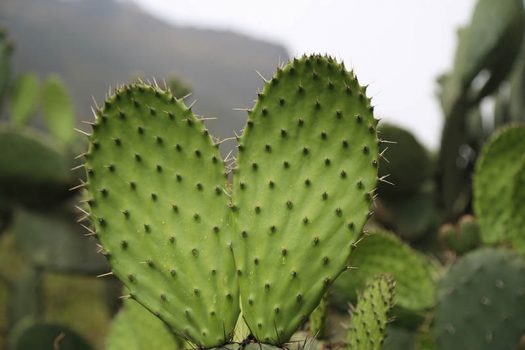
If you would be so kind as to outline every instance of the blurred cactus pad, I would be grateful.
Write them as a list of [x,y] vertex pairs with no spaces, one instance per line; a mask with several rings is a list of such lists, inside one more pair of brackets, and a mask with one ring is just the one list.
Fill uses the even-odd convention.
[[[130,291],[129,295],[162,320],[182,339],[204,349],[231,343],[239,311],[256,341],[280,346],[286,343],[317,306],[326,290],[347,267],[352,244],[358,240],[369,214],[377,177],[379,141],[370,101],[354,74],[330,57],[315,55],[296,59],[279,69],[265,85],[249,115],[245,129],[239,140],[237,164],[225,164],[203,122],[169,92],[154,86],[139,84],[118,88],[97,113],[85,166],[88,178],[86,200],[90,208],[92,221],[114,273]],[[228,184],[228,172],[233,168],[233,187]]]

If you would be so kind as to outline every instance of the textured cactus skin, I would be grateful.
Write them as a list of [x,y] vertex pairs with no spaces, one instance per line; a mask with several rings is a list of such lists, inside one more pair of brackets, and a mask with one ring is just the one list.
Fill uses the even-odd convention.
[[400,307],[410,311],[416,311],[432,307],[435,302],[435,285],[430,264],[424,256],[413,250],[402,242],[393,234],[378,232],[365,237],[354,250],[350,258],[350,264],[356,268],[342,274],[334,286],[334,294],[346,300],[354,299],[357,291],[363,289],[370,277],[380,273],[389,273],[396,281],[396,304]]
[[204,125],[183,104],[168,93],[147,85],[134,85],[117,90],[99,112],[92,136],[86,163],[91,218],[98,236],[109,256],[114,274],[123,281],[133,297],[170,326],[176,333],[200,347],[219,346],[229,341],[239,313],[239,297],[231,243],[231,211],[223,162]]
[[357,238],[367,218],[377,176],[378,141],[373,111],[365,92],[353,74],[348,72],[331,57],[311,56],[295,60],[281,69],[267,82],[252,111],[239,144],[238,168],[234,178],[234,204],[237,208],[237,231],[235,239],[235,256],[239,275],[242,309],[249,327],[259,341],[276,345],[285,343],[319,303],[328,286],[346,267],[351,245]]
[[438,349],[457,350],[514,349],[518,343],[525,327],[525,321],[522,314],[525,309],[525,263],[522,258],[504,250],[485,248],[468,254],[463,257],[454,265],[440,282],[438,302],[434,319],[435,325],[434,329],[438,344]]
[[393,279],[388,276],[384,275],[375,278],[369,282],[367,286],[358,297],[356,308],[352,313],[351,324],[347,336],[347,349],[356,350],[381,350],[388,318],[388,311],[394,306],[394,294],[395,284]]
[[523,189],[525,164],[525,141],[525,126],[510,126],[495,134],[483,149],[482,153],[476,164],[473,187],[474,191],[474,208],[476,215],[479,219],[482,240],[486,243],[493,244],[501,242],[511,243],[517,249],[525,253],[525,236],[523,232],[525,217],[525,194]]

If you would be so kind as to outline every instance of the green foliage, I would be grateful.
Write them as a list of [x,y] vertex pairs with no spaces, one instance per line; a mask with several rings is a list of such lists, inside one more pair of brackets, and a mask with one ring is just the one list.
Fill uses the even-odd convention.
[[56,349],[65,350],[92,350],[92,348],[83,338],[73,331],[63,326],[54,324],[40,323],[22,322],[14,332],[11,347],[14,350]]
[[340,298],[347,300],[355,299],[357,291],[364,288],[369,277],[382,273],[386,273],[392,276],[396,282],[396,304],[400,307],[410,311],[416,311],[432,307],[435,302],[435,285],[432,274],[432,268],[425,256],[413,250],[402,242],[393,234],[378,232],[365,237],[357,245],[350,257],[350,264],[356,268],[342,274],[335,282],[335,294]]
[[347,349],[358,350],[381,350],[384,339],[386,327],[388,320],[388,313],[394,303],[394,293],[395,283],[393,279],[384,275],[373,279],[359,295],[356,307],[351,313],[351,324],[347,336]]
[[106,350],[142,350],[146,349],[165,350],[174,350],[182,347],[180,343],[168,329],[165,324],[139,304],[133,300],[127,300],[119,313],[112,323],[110,331],[106,341]]
[[12,124],[18,126],[24,126],[36,112],[38,106],[40,90],[39,89],[39,83],[38,78],[33,74],[27,73],[18,77],[15,83],[12,91],[10,95],[10,116]]
[[455,350],[473,350],[514,349],[518,343],[525,328],[525,320],[522,315],[525,308],[525,260],[509,251],[485,248],[470,253],[461,258],[448,272],[440,282],[438,288],[438,302],[435,314],[435,333],[438,344],[438,349]]
[[234,178],[234,205],[240,209],[236,213],[238,233],[235,238],[236,267],[240,270],[239,278],[242,308],[248,325],[258,340],[275,345],[283,344],[308,317],[330,285],[346,267],[352,244],[358,237],[367,218],[377,175],[377,154],[378,140],[370,102],[355,76],[331,58],[322,56],[312,56],[298,59],[280,69],[265,85],[253,109],[249,113],[248,123],[239,142],[238,166]]
[[74,110],[70,96],[63,82],[57,76],[52,76],[44,82],[42,90],[42,99],[43,113],[49,130],[55,139],[62,144],[67,144],[74,140],[74,127],[75,117]]
[[524,233],[525,221],[525,141],[525,126],[510,126],[495,134],[485,146],[477,163],[474,178],[474,209],[480,223],[481,235],[483,242],[491,244],[506,242],[522,252],[525,252],[525,237]]
[[[379,172],[379,177],[386,176],[386,179],[394,185],[383,182],[378,182],[378,192],[380,198],[393,199],[400,199],[418,192],[425,181],[429,180],[432,172],[432,166],[430,158],[426,150],[412,134],[408,131],[399,127],[387,124],[381,124],[379,131],[380,138],[390,142],[381,146],[380,153],[387,149],[384,154],[388,161],[384,161],[380,163]],[[409,171],[409,169],[417,169],[417,171]]]
[[239,312],[236,274],[231,247],[231,212],[223,163],[204,125],[183,104],[168,93],[150,86],[136,85],[119,90],[108,100],[98,115],[87,158],[88,186],[92,220],[99,238],[111,259],[114,274],[121,279],[136,299],[169,325],[176,333],[200,346],[209,347],[222,345],[230,340]]
[[14,216],[11,229],[15,235],[17,244],[30,259],[34,265],[52,271],[86,274],[99,274],[107,271],[107,262],[97,251],[95,243],[84,237],[80,227],[75,222],[73,215],[59,215],[52,213],[33,213],[18,209]]

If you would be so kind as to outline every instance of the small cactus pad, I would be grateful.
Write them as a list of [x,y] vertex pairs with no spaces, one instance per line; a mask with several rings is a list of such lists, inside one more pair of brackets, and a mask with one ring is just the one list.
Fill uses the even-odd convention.
[[525,253],[525,233],[524,229],[525,211],[525,194],[523,189],[525,180],[525,126],[510,126],[497,133],[485,146],[480,157],[477,162],[474,177],[474,208],[476,215],[479,219],[482,240],[486,243],[493,244],[504,242],[508,242],[521,251]]
[[469,253],[456,262],[440,282],[438,288],[438,303],[436,309],[434,323],[434,330],[438,344],[438,350],[476,350],[515,349],[525,330],[525,319],[523,315],[525,308],[525,261],[520,257],[504,250],[486,248]]
[[394,292],[395,284],[393,279],[388,276],[384,275],[373,279],[359,295],[356,307],[351,313],[351,324],[347,336],[347,349],[352,350],[381,350],[388,318],[388,311],[393,307],[394,301]]
[[142,350],[146,349],[165,350],[174,350],[181,348],[179,342],[163,323],[139,304],[132,300],[124,301],[124,305],[112,323],[106,342],[106,350]]
[[325,56],[310,56],[294,60],[279,70],[266,84],[249,116],[247,124],[239,144],[238,168],[234,178],[234,205],[238,219],[234,250],[239,277],[242,307],[248,325],[259,341],[276,345],[285,343],[319,303],[327,288],[346,267],[352,243],[357,239],[368,216],[377,178],[378,140],[372,106],[356,77],[333,59]]
[[475,218],[471,215],[465,215],[459,219],[457,227],[450,224],[446,224],[441,227],[439,231],[439,237],[442,243],[449,249],[459,255],[461,255],[478,247],[480,243],[480,237],[479,226]]
[[134,298],[168,324],[175,333],[201,347],[219,346],[229,341],[239,313],[239,296],[231,243],[231,210],[223,162],[202,121],[196,118],[191,111],[169,93],[148,85],[139,84],[118,89],[98,112],[86,159],[88,202],[91,208],[91,219],[100,240],[110,259],[114,274],[122,280]]
[[352,253],[349,263],[356,268],[342,274],[335,284],[334,294],[338,297],[347,300],[355,299],[357,291],[365,287],[368,279],[372,276],[382,273],[389,273],[396,281],[396,303],[399,307],[409,311],[417,311],[432,307],[435,300],[435,284],[433,280],[431,265],[425,257],[409,247],[392,234],[377,232],[365,237],[357,246]]
[[39,100],[39,82],[36,75],[29,73],[25,73],[18,77],[15,82],[10,98],[10,116],[12,124],[19,126],[25,125],[36,112]]

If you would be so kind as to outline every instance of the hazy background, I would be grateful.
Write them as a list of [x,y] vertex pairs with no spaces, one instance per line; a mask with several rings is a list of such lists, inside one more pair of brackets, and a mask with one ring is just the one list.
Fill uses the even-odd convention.
[[14,60],[16,72],[33,71],[43,75],[55,72],[63,77],[72,91],[79,114],[85,119],[90,118],[91,95],[101,102],[109,86],[128,81],[135,76],[163,78],[175,74],[190,84],[198,101],[195,109],[198,113],[221,118],[208,126],[219,137],[230,136],[244,125],[245,115],[232,108],[252,106],[255,93],[262,83],[255,70],[270,78],[276,66],[294,55],[313,52],[327,53],[336,56],[355,69],[362,84],[368,84],[379,117],[407,127],[431,148],[437,148],[442,122],[442,116],[435,95],[435,78],[451,66],[456,39],[456,28],[468,21],[474,0],[398,0],[280,1],[250,2],[238,0],[215,1],[161,0],[83,0],[1,0],[0,5],[0,22],[6,24],[17,45]]
[[284,44],[291,56],[314,52],[328,53],[344,60],[347,65],[354,67],[362,83],[370,84],[369,91],[374,100],[379,117],[395,122],[410,129],[427,145],[437,149],[442,123],[442,113],[435,97],[435,77],[450,68],[456,43],[456,29],[469,20],[475,1],[471,0],[317,0],[291,0],[287,1],[269,0],[262,2],[235,0],[218,1],[210,0],[193,1],[183,0],[135,0],[145,9],[169,21],[206,28],[218,28],[232,30]]

